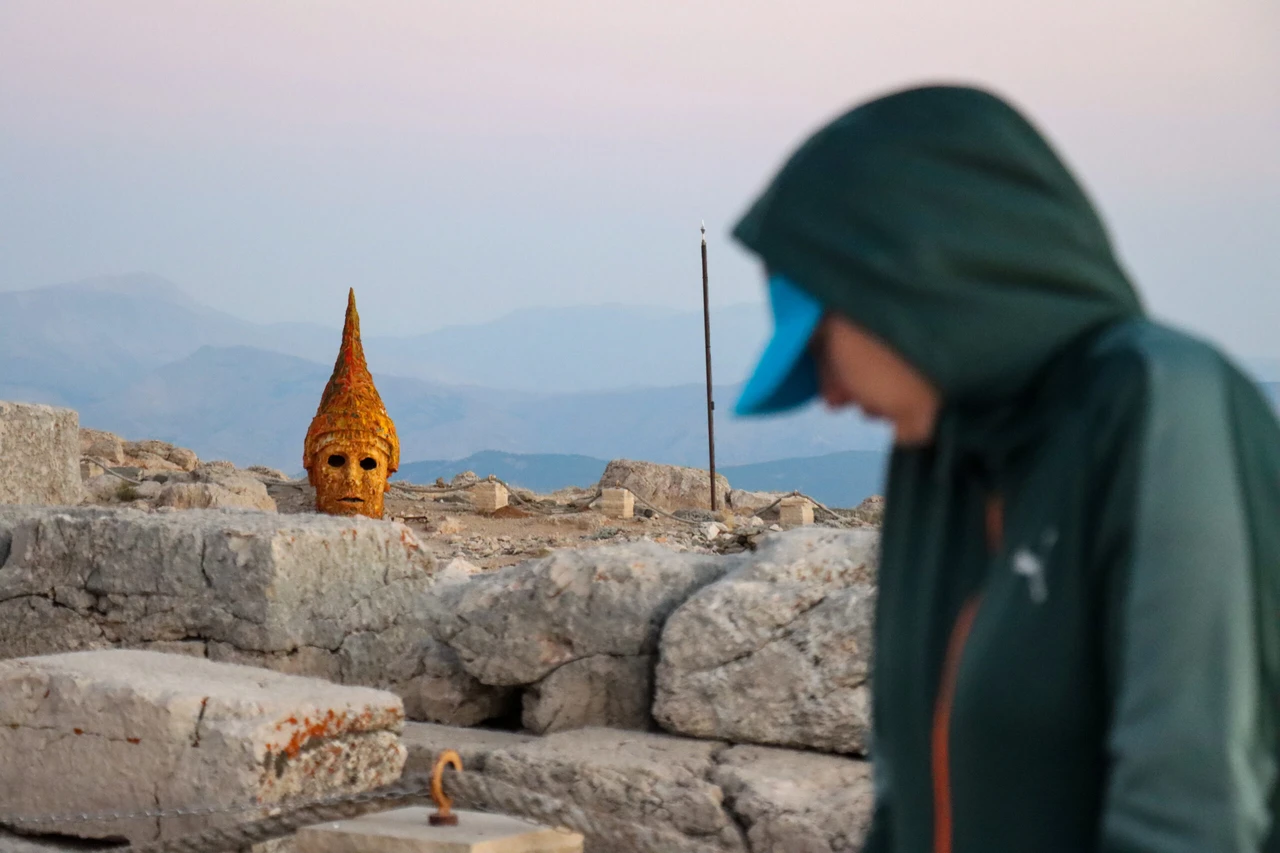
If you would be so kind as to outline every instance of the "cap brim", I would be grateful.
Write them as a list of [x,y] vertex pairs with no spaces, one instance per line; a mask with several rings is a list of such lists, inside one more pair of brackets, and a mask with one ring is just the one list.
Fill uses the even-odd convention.
[[742,416],[772,414],[790,410],[806,404],[816,396],[819,389],[816,365],[808,347],[824,313],[822,305],[790,282],[776,276],[770,279],[769,287],[775,322],[774,334],[762,354],[735,407],[735,413]]

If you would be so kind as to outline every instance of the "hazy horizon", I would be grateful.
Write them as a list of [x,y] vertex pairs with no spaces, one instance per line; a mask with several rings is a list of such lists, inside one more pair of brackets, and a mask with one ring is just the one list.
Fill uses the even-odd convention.
[[699,311],[698,223],[707,221],[714,305],[724,307],[762,299],[756,266],[726,235],[736,217],[794,145],[816,126],[859,100],[902,86],[941,80],[980,84],[1010,96],[1050,137],[1099,203],[1125,262],[1157,315],[1216,340],[1238,357],[1280,357],[1273,319],[1280,309],[1280,163],[1272,153],[1280,131],[1280,10],[1262,0],[1215,3],[1088,0],[1055,10],[1004,0],[952,4],[929,0],[865,9],[839,3],[656,2],[629,8],[488,0],[468,4],[399,0],[174,4],[160,0],[8,0],[0,9],[0,231],[9,239],[0,259],[0,291],[144,270],[173,281],[198,301],[248,320],[339,325],[347,287],[357,288],[365,335],[399,336],[496,319],[524,308],[616,303]]

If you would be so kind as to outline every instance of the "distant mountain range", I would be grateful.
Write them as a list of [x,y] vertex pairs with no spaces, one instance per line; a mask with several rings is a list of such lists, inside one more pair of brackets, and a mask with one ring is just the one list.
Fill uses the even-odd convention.
[[[397,425],[406,465],[415,460],[461,460],[485,450],[520,457],[558,456],[599,461],[621,457],[704,467],[707,453],[700,314],[683,314],[657,309],[604,306],[520,312],[492,323],[434,331],[412,338],[381,338],[365,327],[366,352],[384,400]],[[299,471],[302,439],[329,375],[339,339],[338,326],[252,323],[198,304],[170,282],[145,274],[97,279],[21,292],[0,292],[0,398],[68,406],[80,411],[82,424],[137,438],[157,438],[193,448],[202,457]],[[719,309],[713,316],[716,346],[717,458],[725,472],[746,465],[731,483],[746,488],[798,488],[800,481],[815,482],[823,463],[809,460],[852,451],[885,451],[888,431],[850,414],[832,416],[815,407],[784,417],[744,421],[730,415],[740,380],[765,334],[766,320],[755,307]],[[588,463],[548,462],[545,476],[562,484],[579,480]],[[829,466],[863,491],[865,465],[843,462]],[[1270,379],[1268,364],[1258,362],[1258,379]]]
[[[882,451],[847,451],[814,457],[778,460],[769,462],[718,468],[734,487],[754,491],[800,491],[830,506],[853,507],[870,495],[881,493],[887,454]],[[545,494],[568,486],[588,487],[598,482],[607,464],[607,460],[571,454],[510,454],[487,451],[454,461],[419,461],[402,466],[395,479],[418,483],[432,483],[438,478],[449,479],[462,471],[472,471],[482,476],[494,475],[510,484]]]
[[[168,280],[145,274],[106,277],[24,291],[0,292],[0,398],[23,397],[72,406],[113,393],[145,372],[189,356],[203,347],[252,347],[330,365],[335,356],[345,302],[334,306],[333,327],[299,323],[259,324],[198,304]],[[524,310],[484,324],[448,327],[409,337],[382,337],[366,322],[362,331],[367,358],[375,372],[438,383],[541,393],[569,393],[692,384],[705,381],[702,313],[684,313],[656,307],[606,305]],[[732,383],[743,381],[767,334],[770,324],[761,306],[743,305],[713,309],[713,363],[717,380]]]
[[[255,324],[200,306],[169,282],[150,276],[125,276],[19,292],[0,292],[0,398],[76,407],[83,424],[137,438],[158,438],[193,448],[200,456],[298,470],[301,444],[336,355],[339,330],[301,324]],[[441,330],[428,347],[435,362],[471,371],[488,357],[491,369],[534,381],[541,374],[549,387],[533,390],[506,390],[402,376],[383,368],[377,353],[405,346],[403,358],[411,361],[408,339],[380,339],[365,330],[366,351],[380,391],[399,429],[403,459],[460,459],[483,450],[528,454],[576,454],[605,459],[624,456],[680,464],[706,464],[705,387],[697,377],[703,368],[700,334],[690,360],[696,382],[645,387],[638,379],[674,375],[663,360],[685,328],[700,329],[701,318],[644,309],[608,308],[536,311],[470,329]],[[852,416],[832,417],[814,408],[794,416],[750,422],[735,421],[728,412],[737,386],[718,386],[717,453],[726,465],[885,446],[886,430]],[[617,382],[635,387],[600,390],[553,391],[569,360],[578,378],[560,385]],[[735,337],[726,321],[725,338]],[[762,335],[750,335],[753,349]]]

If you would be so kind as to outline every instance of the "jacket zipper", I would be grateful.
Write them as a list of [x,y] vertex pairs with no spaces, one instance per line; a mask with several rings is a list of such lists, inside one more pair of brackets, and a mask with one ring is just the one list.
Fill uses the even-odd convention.
[[980,596],[975,596],[966,602],[955,622],[948,645],[942,684],[936,705],[932,730],[932,750],[934,805],[934,853],[952,853],[952,810],[949,765],[949,736],[950,720],[960,660],[980,602]]
[[[977,593],[966,600],[953,626],[948,642],[942,679],[936,703],[932,729],[932,753],[934,808],[934,853],[952,853],[953,839],[953,820],[950,779],[950,722],[960,662],[981,601],[981,594]],[[987,500],[984,520],[988,551],[993,555],[999,552],[1003,539],[1003,497],[995,492]]]

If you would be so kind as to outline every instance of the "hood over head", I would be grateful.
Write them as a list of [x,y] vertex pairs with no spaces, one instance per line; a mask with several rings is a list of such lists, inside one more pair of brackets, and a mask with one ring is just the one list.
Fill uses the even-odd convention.
[[946,404],[981,407],[1019,394],[1056,353],[1089,330],[1142,312],[1141,302],[1115,257],[1104,226],[1078,183],[1037,130],[1011,106],[988,92],[960,86],[930,86],[893,93],[852,109],[814,134],[790,158],[738,224],[733,235],[762,260],[771,276],[785,277],[829,310],[837,311],[886,342],[937,386]]

